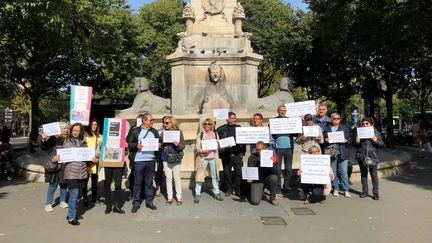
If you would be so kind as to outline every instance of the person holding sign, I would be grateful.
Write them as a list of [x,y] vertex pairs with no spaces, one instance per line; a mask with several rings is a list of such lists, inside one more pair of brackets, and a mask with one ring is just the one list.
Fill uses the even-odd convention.
[[[319,146],[324,143],[324,139],[322,131],[320,126],[314,125],[313,120],[313,118],[311,114],[307,114],[303,117],[305,125],[303,128],[303,132],[302,135],[298,137],[297,142],[298,140],[301,144],[302,155],[303,154],[309,153],[309,148],[313,145]],[[320,152],[321,154],[321,150],[320,148]]]
[[[342,189],[344,193],[345,197],[350,198],[349,187],[348,171],[349,155],[349,150],[350,138],[349,131],[341,123],[341,118],[340,114],[336,113],[331,113],[331,123],[327,125],[323,133],[325,141],[325,153],[330,155],[333,160],[332,163],[332,168],[335,174],[335,178],[332,182],[333,196],[339,196],[339,178],[341,181]],[[334,142],[329,139],[329,134],[337,132],[343,133],[343,137],[339,142]]]
[[260,140],[255,146],[255,153],[251,154],[248,160],[248,167],[258,167],[258,172],[259,180],[247,180],[251,187],[250,194],[250,203],[254,205],[259,205],[263,196],[264,189],[268,189],[270,192],[270,202],[275,206],[280,206],[276,198],[276,187],[278,178],[277,175],[277,160],[275,156],[272,156],[271,159],[274,162],[272,167],[260,167],[261,151],[266,149],[266,144]]
[[[66,203],[67,185],[64,181],[64,165],[58,164],[53,164],[50,159],[45,165],[45,182],[49,183],[47,195],[47,199],[45,207],[45,212],[52,212],[53,210],[52,206],[53,202],[54,194],[58,186],[60,186],[60,208],[67,208],[68,204]],[[54,146],[63,146],[64,141],[68,138],[68,124],[64,121],[60,121],[59,124],[60,124],[61,134],[57,136],[52,136],[48,137],[48,135],[44,133],[41,134],[41,146],[42,150],[47,150],[52,154]]]
[[[97,119],[92,119],[89,127],[88,125],[87,130],[84,134],[84,139],[87,144],[88,148],[94,148],[96,157],[99,157],[101,147],[102,143],[102,136],[100,133],[100,127]],[[98,198],[97,193],[98,173],[99,167],[97,163],[95,163],[90,165],[88,172],[89,172],[89,176],[84,186],[82,193],[84,201],[84,206],[90,206],[90,202],[88,201],[87,188],[87,183],[90,176],[91,180],[91,184],[92,198],[91,203],[95,204]]]
[[360,198],[366,198],[368,195],[368,182],[367,177],[368,169],[371,176],[373,188],[372,191],[374,200],[379,200],[379,186],[377,170],[379,159],[378,161],[377,151],[379,147],[383,147],[384,143],[378,130],[373,128],[374,122],[373,118],[366,117],[361,120],[362,127],[372,127],[374,130],[374,137],[366,139],[362,139],[357,135],[355,139],[355,143],[358,148],[356,156],[360,169],[361,175],[362,193],[360,194]]
[[201,195],[201,191],[202,185],[205,179],[205,172],[208,164],[209,165],[213,188],[214,198],[219,201],[224,201],[220,194],[218,182],[218,171],[219,173],[218,164],[216,160],[218,157],[218,149],[208,149],[204,147],[202,141],[209,140],[213,140],[218,141],[218,135],[214,131],[214,121],[210,118],[206,118],[202,124],[203,126],[203,131],[197,136],[195,145],[196,157],[196,166],[195,168],[196,172],[195,181],[196,183],[195,188],[195,192],[194,203],[199,203]]
[[155,151],[143,151],[141,150],[143,146],[141,143],[142,139],[147,138],[159,138],[159,134],[157,130],[152,127],[154,120],[150,113],[144,113],[141,126],[136,127],[131,130],[126,139],[127,139],[128,149],[130,154],[131,164],[133,164],[133,171],[134,175],[133,179],[132,206],[131,213],[135,213],[139,210],[141,202],[141,188],[144,186],[146,207],[152,210],[157,210],[157,207],[153,203],[154,192],[153,183],[153,179],[155,168],[155,160],[159,152]]
[[[276,144],[276,153],[280,162],[277,164],[277,168],[278,182],[276,190],[277,193],[283,193],[288,194],[290,191],[290,181],[292,173],[293,145],[294,145],[292,135],[290,134],[272,134]],[[277,108],[278,116],[274,118],[286,118],[286,114],[287,110],[283,104]],[[283,187],[281,185],[281,177],[282,169],[281,171],[282,159],[285,167],[285,171]]]
[[[300,200],[304,200],[304,204],[309,204],[311,202],[318,202],[323,203],[326,199],[326,194],[327,196],[330,192],[331,186],[330,184],[311,184],[301,183]],[[321,150],[319,146],[317,145],[311,145],[308,150],[308,154],[316,155],[320,155],[321,154]],[[330,171],[329,176],[331,182],[334,178],[334,175],[333,170],[329,167]],[[297,170],[297,174],[300,178],[303,172],[300,167],[298,171]],[[301,177],[300,180],[301,182]]]
[[[166,116],[163,122],[165,126],[165,130],[162,134],[160,138],[160,142],[162,143],[162,151],[161,158],[163,162],[165,175],[166,179],[167,195],[167,199],[166,206],[170,206],[173,201],[173,179],[176,193],[177,205],[182,205],[182,193],[180,173],[181,169],[181,163],[183,156],[183,149],[185,148],[185,144],[183,134],[179,127],[179,123],[174,117],[170,116]],[[163,142],[166,135],[165,133],[170,131],[179,131],[180,135],[178,140],[171,142]]]
[[[259,113],[255,113],[253,116],[252,121],[253,126],[256,127],[263,127],[263,115]],[[269,134],[269,139],[270,143],[266,145],[269,147],[269,149],[273,149],[274,144],[274,141],[270,133]],[[255,149],[255,145],[257,144],[250,144],[250,152],[251,154],[256,152]]]
[[[234,190],[237,196],[243,201],[245,197],[241,192],[242,173],[242,169],[243,164],[242,159],[246,151],[246,146],[243,144],[236,144],[235,146],[231,146],[219,149],[219,155],[222,161],[223,167],[223,172],[224,178],[223,182],[225,185],[225,196],[230,197]],[[240,127],[240,125],[236,124],[236,114],[233,112],[229,112],[228,117],[227,124],[221,125],[217,130],[220,139],[231,137],[236,137],[236,127]],[[233,181],[232,168],[234,168],[234,179]]]
[[[90,161],[76,161],[65,163],[64,178],[67,184],[70,194],[69,202],[68,213],[67,219],[69,224],[74,225],[78,225],[81,223],[77,220],[76,207],[79,190],[87,180],[88,175],[87,170],[87,165],[91,163],[95,163],[99,160],[95,156],[90,163]],[[63,147],[65,148],[69,148],[88,147],[84,140],[84,126],[80,123],[74,123],[71,127],[69,138],[64,142]],[[60,155],[56,155],[50,160],[54,163],[60,161]]]

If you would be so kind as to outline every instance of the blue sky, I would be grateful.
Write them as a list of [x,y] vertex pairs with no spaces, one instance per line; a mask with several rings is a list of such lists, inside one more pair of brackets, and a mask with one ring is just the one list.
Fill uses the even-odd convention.
[[[294,9],[299,8],[305,10],[306,10],[307,6],[307,5],[302,2],[302,0],[283,0],[283,2],[287,3],[289,2]],[[154,0],[128,0],[129,3],[132,7],[132,9],[136,10],[142,5],[145,3],[151,2]]]

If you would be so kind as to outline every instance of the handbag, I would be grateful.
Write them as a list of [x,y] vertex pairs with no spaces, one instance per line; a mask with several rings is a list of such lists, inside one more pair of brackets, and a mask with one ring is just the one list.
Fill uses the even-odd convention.
[[337,149],[336,144],[332,144],[328,145],[328,146],[324,148],[324,154],[331,155],[329,156],[333,158],[336,157],[337,153]]
[[167,163],[171,164],[180,163],[181,163],[183,156],[183,152],[181,151],[177,153],[173,153],[171,145],[169,146],[168,146],[166,150],[167,158]]

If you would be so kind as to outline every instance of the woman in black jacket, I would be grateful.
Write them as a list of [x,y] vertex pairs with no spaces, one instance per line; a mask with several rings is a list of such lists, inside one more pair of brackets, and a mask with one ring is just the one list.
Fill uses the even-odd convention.
[[[360,195],[360,198],[366,198],[368,195],[368,185],[367,176],[368,168],[370,173],[373,187],[372,191],[374,200],[379,200],[379,194],[378,187],[379,185],[378,181],[377,166],[379,162],[377,152],[378,147],[384,146],[384,144],[380,134],[377,129],[374,128],[374,137],[367,139],[360,139],[358,135],[356,136],[355,143],[358,148],[356,156],[360,169],[361,174],[362,192]],[[373,127],[374,123],[373,119],[369,117],[366,117],[361,120],[362,127]]]

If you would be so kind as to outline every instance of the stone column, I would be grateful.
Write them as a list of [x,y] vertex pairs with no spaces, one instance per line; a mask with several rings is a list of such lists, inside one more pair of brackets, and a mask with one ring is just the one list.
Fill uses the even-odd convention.
[[242,26],[242,22],[244,18],[245,20],[245,15],[244,10],[241,4],[238,2],[233,12],[233,22],[235,29],[235,34],[239,36],[241,36],[243,35]]
[[185,20],[186,30],[187,35],[189,36],[192,34],[194,21],[195,21],[195,15],[192,8],[190,3],[188,3],[187,5],[186,3],[185,9],[184,7],[182,18]]

